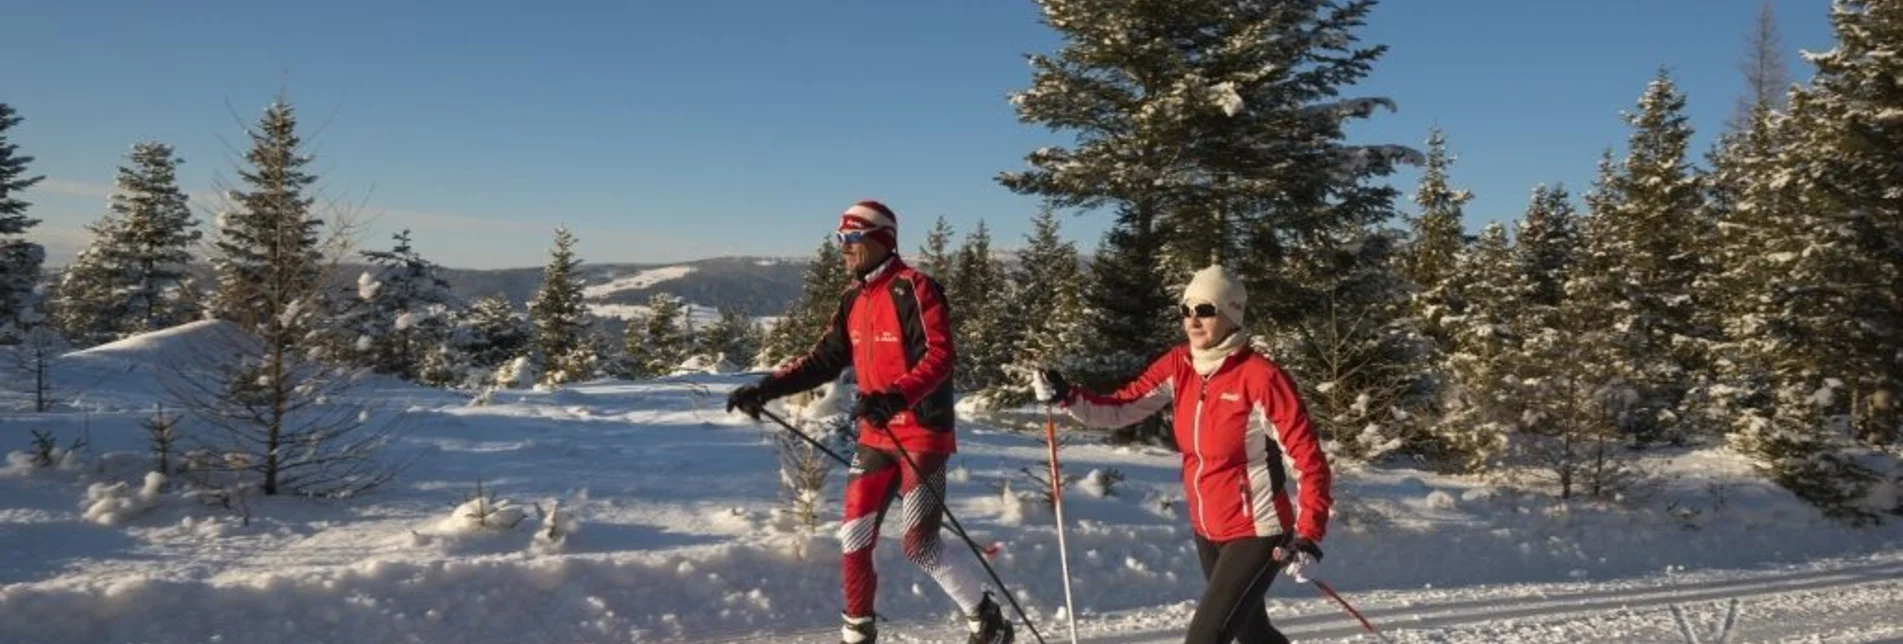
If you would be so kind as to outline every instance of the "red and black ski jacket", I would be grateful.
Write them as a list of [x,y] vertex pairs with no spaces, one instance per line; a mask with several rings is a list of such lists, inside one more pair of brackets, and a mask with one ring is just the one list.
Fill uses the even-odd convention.
[[[955,453],[953,393],[953,373],[956,358],[950,326],[950,313],[939,283],[906,265],[895,255],[846,290],[825,334],[808,353],[781,367],[761,384],[762,392],[772,398],[812,389],[832,380],[847,367],[854,368],[857,388],[863,395],[896,390],[909,407],[891,419],[888,427],[909,452]],[[890,450],[895,446],[885,432],[861,422],[858,442],[869,447]]]
[[[1089,427],[1112,428],[1133,424],[1173,403],[1174,436],[1182,456],[1182,474],[1190,523],[1197,534],[1217,543],[1245,537],[1275,536],[1292,531],[1317,543],[1323,538],[1332,503],[1330,469],[1294,383],[1279,366],[1246,346],[1230,356],[1207,378],[1196,372],[1188,346],[1181,345],[1154,361],[1141,376],[1109,395],[1099,395],[1074,387],[1066,406],[1071,415]],[[1286,490],[1288,476],[1282,465],[1285,455],[1295,471],[1300,513],[1291,508]]]

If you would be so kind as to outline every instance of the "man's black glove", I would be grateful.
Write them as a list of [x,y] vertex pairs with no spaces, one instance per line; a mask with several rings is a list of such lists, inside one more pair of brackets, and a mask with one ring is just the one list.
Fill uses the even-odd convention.
[[731,392],[727,399],[726,406],[727,413],[731,413],[737,409],[755,421],[759,421],[761,414],[768,399],[758,384],[742,386]]
[[854,417],[864,419],[875,427],[884,428],[898,414],[906,409],[907,405],[903,396],[896,392],[888,391],[864,396],[859,399],[853,413]]

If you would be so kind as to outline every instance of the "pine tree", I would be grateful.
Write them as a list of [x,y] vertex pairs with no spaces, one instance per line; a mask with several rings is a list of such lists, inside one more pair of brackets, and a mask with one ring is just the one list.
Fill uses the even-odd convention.
[[1529,289],[1527,296],[1532,305],[1551,309],[1558,307],[1565,297],[1565,284],[1570,277],[1569,270],[1575,262],[1580,242],[1577,217],[1566,189],[1562,184],[1551,188],[1542,185],[1535,188],[1527,210],[1516,226],[1516,253],[1520,269]]
[[737,308],[723,307],[719,311],[717,320],[700,331],[696,341],[695,353],[708,367],[724,363],[730,366],[743,368],[751,365],[759,349],[754,336],[754,322],[744,311]]
[[[1149,362],[1182,338],[1174,313],[1175,295],[1169,292],[1161,268],[1159,235],[1154,231],[1153,218],[1137,207],[1125,207],[1118,217],[1118,223],[1106,233],[1090,265],[1083,295],[1085,304],[1083,352],[1075,364],[1078,382],[1101,389],[1119,385],[1141,372]],[[1147,441],[1170,444],[1168,423],[1155,419],[1113,432],[1113,440],[1120,442]]]
[[1503,224],[1496,222],[1487,227],[1472,247],[1460,250],[1454,271],[1467,277],[1462,282],[1466,310],[1447,330],[1455,348],[1446,357],[1452,383],[1443,405],[1444,412],[1437,433],[1442,461],[1463,471],[1478,472],[1505,453],[1520,414],[1519,397],[1511,385],[1522,340],[1521,316],[1527,306],[1530,289]]
[[420,381],[423,361],[442,346],[450,337],[450,317],[458,302],[436,264],[422,257],[411,245],[410,230],[393,235],[394,247],[387,251],[366,251],[361,254],[372,266],[359,277],[355,301],[339,322],[340,330],[352,341],[357,363],[379,372]]
[[591,357],[586,350],[590,324],[583,292],[583,278],[577,270],[582,261],[573,254],[577,239],[565,228],[557,228],[550,261],[543,272],[543,283],[529,305],[529,316],[532,328],[531,355],[539,373],[538,384],[557,385],[593,378]]
[[819,340],[838,309],[845,291],[851,284],[851,276],[845,268],[838,247],[829,241],[821,244],[805,268],[801,295],[770,331],[763,362],[776,365],[804,354]]
[[169,145],[153,142],[136,143],[129,155],[131,166],[120,166],[109,214],[89,227],[95,237],[61,276],[58,322],[70,337],[84,345],[116,340],[131,335],[174,326],[196,317],[187,268],[192,258],[190,249],[201,237],[184,193],[179,189],[175,175],[179,160]]
[[[1054,213],[1046,208],[1033,220],[1033,231],[1026,237],[1027,246],[1020,255],[1014,278],[1017,303],[1022,314],[1021,322],[1012,325],[1022,329],[1022,339],[1012,356],[1069,372],[1074,370],[1074,361],[1082,356],[1084,333],[1083,277],[1076,246],[1060,238],[1060,225]],[[1006,402],[1024,402],[1016,399]]]
[[285,333],[302,337],[307,329],[291,328],[278,319],[302,317],[284,314],[293,304],[318,305],[321,252],[319,234],[322,221],[310,211],[315,200],[305,192],[318,178],[303,168],[313,159],[302,151],[293,108],[281,99],[268,107],[257,128],[247,132],[253,145],[244,157],[249,166],[238,171],[249,190],[230,190],[227,195],[234,208],[220,214],[213,263],[218,283],[209,305],[212,315],[260,333]]
[[1903,77],[1903,0],[1838,0],[1831,16],[1837,47],[1809,58],[1818,68],[1812,85],[1792,95],[1791,112],[1798,132],[1791,180],[1802,189],[1808,212],[1817,218],[1806,260],[1816,265],[1814,275],[1793,281],[1810,286],[1808,311],[1830,317],[1801,325],[1814,339],[1807,348],[1816,377],[1841,380],[1840,393],[1821,414],[1841,421],[1851,435],[1870,443],[1894,445],[1903,440],[1903,201],[1898,191],[1903,181],[1903,95],[1896,80]]
[[1421,209],[1420,215],[1413,219],[1411,243],[1404,257],[1404,273],[1418,288],[1411,307],[1414,315],[1443,352],[1455,351],[1453,335],[1446,318],[1461,316],[1465,305],[1462,294],[1456,284],[1458,258],[1465,249],[1462,207],[1473,197],[1468,191],[1451,188],[1447,172],[1454,159],[1447,151],[1444,133],[1436,127],[1429,136],[1427,162],[1414,199]]
[[987,394],[995,403],[996,389],[1013,384],[1005,367],[1013,362],[1012,352],[1021,331],[1010,323],[1015,300],[1002,263],[992,255],[989,228],[981,219],[972,232],[968,233],[956,254],[951,289],[947,291],[958,357],[956,373],[957,387],[968,394]]
[[[953,230],[945,218],[939,216],[920,250],[920,260],[917,269],[942,282],[951,278],[954,258],[951,246]],[[949,288],[949,283],[940,285]]]
[[1636,399],[1619,414],[1619,427],[1640,441],[1683,442],[1696,432],[1691,411],[1683,406],[1694,374],[1703,370],[1705,344],[1714,332],[1698,326],[1699,283],[1705,269],[1700,251],[1709,247],[1700,185],[1687,160],[1687,145],[1692,132],[1683,114],[1685,100],[1662,70],[1639,100],[1639,111],[1625,115],[1633,129],[1625,161],[1606,166],[1593,196],[1584,239],[1589,250],[1579,296],[1601,308],[1594,314],[1611,332],[1606,346],[1614,350],[1606,376],[1617,379]]
[[667,292],[656,292],[650,298],[647,308],[643,336],[645,343],[646,357],[645,372],[654,376],[668,375],[681,366],[692,353],[693,339],[688,328],[690,312],[684,300]]
[[40,221],[25,215],[29,204],[18,195],[45,177],[26,175],[26,166],[35,158],[19,154],[17,145],[8,141],[7,131],[24,121],[11,106],[0,102],[0,343],[16,343],[22,340],[29,327],[36,325],[40,316],[35,292],[45,255],[42,245],[25,240],[23,236]]
[[465,312],[458,316],[459,335],[465,343],[460,350],[466,354],[471,367],[484,370],[492,370],[515,357],[524,353],[531,339],[531,329],[527,321],[505,297],[495,295],[479,299]]

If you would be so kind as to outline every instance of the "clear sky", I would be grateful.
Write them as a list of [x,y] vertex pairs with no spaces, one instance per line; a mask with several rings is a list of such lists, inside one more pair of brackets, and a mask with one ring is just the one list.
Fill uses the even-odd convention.
[[[175,145],[186,160],[180,179],[189,192],[208,195],[234,177],[243,131],[281,91],[296,105],[327,197],[356,206],[370,219],[369,246],[384,246],[389,231],[412,227],[420,251],[449,266],[483,268],[540,265],[558,223],[576,229],[589,262],[660,262],[720,255],[805,255],[824,238],[842,207],[859,198],[881,198],[900,211],[902,245],[913,250],[933,218],[944,215],[962,232],[984,218],[1001,247],[1017,246],[1038,203],[997,186],[996,172],[1022,167],[1025,152],[1063,139],[1017,120],[1005,97],[1029,82],[1024,53],[1057,48],[1031,1],[893,2],[878,0],[528,3],[481,0],[441,3],[335,0],[320,2],[72,0],[14,3],[0,14],[0,97],[28,120],[9,134],[48,179],[26,195],[43,224],[31,233],[62,264],[87,239],[83,226],[103,213],[116,168],[133,142],[154,139]],[[1363,40],[1392,47],[1371,78],[1348,93],[1393,97],[1400,109],[1353,128],[1354,141],[1420,144],[1435,123],[1447,131],[1455,155],[1454,181],[1477,194],[1467,211],[1469,228],[1517,216],[1536,182],[1563,182],[1583,193],[1601,149],[1622,147],[1627,131],[1620,119],[1661,65],[1688,91],[1700,158],[1744,85],[1737,69],[1759,0],[1387,0],[1375,9]],[[1800,82],[1812,74],[1797,50],[1830,48],[1826,1],[1776,0],[1791,71]],[[1065,219],[1068,234],[1092,247],[1106,225],[1098,216]],[[1411,192],[1415,172],[1394,179]]]

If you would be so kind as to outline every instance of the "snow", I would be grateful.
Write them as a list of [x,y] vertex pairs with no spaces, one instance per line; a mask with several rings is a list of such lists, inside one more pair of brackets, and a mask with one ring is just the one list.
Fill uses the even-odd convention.
[[[36,415],[8,400],[0,431],[19,450],[30,428],[91,442],[59,466],[40,469],[15,451],[0,480],[0,642],[92,642],[325,641],[512,642],[808,642],[835,636],[838,617],[838,547],[826,529],[807,535],[776,519],[782,499],[772,427],[721,411],[726,392],[756,376],[690,373],[647,382],[595,381],[551,391],[499,390],[482,407],[468,404],[470,396],[375,379],[343,395],[403,424],[391,450],[415,460],[394,482],[357,498],[319,501],[240,492],[227,503],[194,491],[186,476],[152,474],[141,421],[164,393],[150,378],[170,356],[189,355],[230,330],[199,322],[66,356],[55,367],[63,379],[89,382],[86,406]],[[1658,481],[1643,500],[1621,508],[1558,500],[1480,480],[1394,466],[1338,465],[1334,516],[1316,575],[1335,586],[1395,642],[1685,641],[1685,631],[1713,642],[1733,609],[1729,641],[1876,641],[1903,637],[1903,528],[1843,528],[1754,474],[1750,463],[1721,449],[1647,452]],[[1180,456],[1165,448],[1109,445],[1080,433],[1061,452],[1064,472],[1079,479],[1063,498],[1080,635],[1085,642],[1178,642],[1202,585],[1180,498]],[[991,562],[1051,639],[1063,599],[1052,514],[1022,470],[1043,468],[1044,438],[967,416],[948,480],[952,511],[983,547],[999,547]],[[963,642],[950,601],[900,555],[895,533],[879,546],[881,631],[895,642]],[[1374,641],[1315,591],[1284,577],[1270,590],[1270,615],[1299,641]],[[807,417],[834,415],[846,404],[843,391],[812,405]],[[824,521],[837,521],[840,468],[828,481]],[[954,541],[947,553],[971,556]]]
[[688,275],[695,271],[695,267],[682,265],[664,267],[644,270],[633,275],[618,277],[601,284],[586,286],[583,290],[584,298],[597,299],[623,291],[645,289],[666,281],[679,279]]

